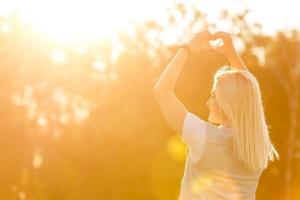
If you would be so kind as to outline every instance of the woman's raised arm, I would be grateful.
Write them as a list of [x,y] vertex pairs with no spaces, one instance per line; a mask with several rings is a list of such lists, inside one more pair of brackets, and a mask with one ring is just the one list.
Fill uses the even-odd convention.
[[223,41],[223,46],[215,48],[215,50],[227,56],[230,66],[235,67],[239,69],[246,70],[248,71],[248,69],[246,65],[242,59],[239,54],[236,50],[233,43],[232,38],[230,34],[225,32],[220,31],[213,34],[212,39],[216,40],[217,39],[222,39]]

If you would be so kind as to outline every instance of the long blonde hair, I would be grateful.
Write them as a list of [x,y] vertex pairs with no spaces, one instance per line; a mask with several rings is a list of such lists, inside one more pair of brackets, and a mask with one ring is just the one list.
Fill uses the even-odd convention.
[[233,142],[234,152],[238,159],[249,169],[254,171],[264,169],[268,166],[268,161],[273,161],[275,156],[279,160],[279,156],[270,139],[269,134],[269,129],[266,122],[260,88],[257,79],[248,71],[244,70],[240,70],[226,66],[217,71],[214,77],[214,82],[213,89],[215,92],[218,105],[221,111],[225,115],[233,130]]

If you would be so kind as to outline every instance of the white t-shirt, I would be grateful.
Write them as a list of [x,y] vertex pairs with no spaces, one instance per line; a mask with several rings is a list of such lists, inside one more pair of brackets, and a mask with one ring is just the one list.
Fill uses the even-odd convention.
[[182,138],[188,147],[188,155],[186,161],[184,175],[182,179],[179,200],[255,200],[255,194],[262,170],[256,172],[248,171],[241,162],[235,158],[233,151],[233,146],[232,133],[231,129],[221,126],[217,126],[201,119],[197,116],[189,112],[185,117],[183,127]]

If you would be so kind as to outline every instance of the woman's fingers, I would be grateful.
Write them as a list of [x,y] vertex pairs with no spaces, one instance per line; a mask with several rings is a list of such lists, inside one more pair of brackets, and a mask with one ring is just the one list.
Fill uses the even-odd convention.
[[224,54],[225,52],[224,46],[220,46],[222,47],[218,47],[214,48],[214,51],[216,51],[220,53]]
[[212,51],[212,47],[209,45],[209,41],[212,35],[209,31],[204,31],[196,33],[188,43],[189,48],[194,52],[201,52]]
[[200,32],[196,34],[195,35],[196,38],[199,38],[209,40],[211,38],[212,34],[208,31],[204,31]]
[[218,47],[219,48],[215,48],[215,50],[221,53],[222,53],[226,54],[225,53],[230,51],[233,47],[232,39],[230,34],[222,31],[221,31],[214,33],[212,37],[214,39],[212,40],[222,39],[223,43],[223,45]]
[[217,32],[212,35],[212,39],[215,40],[221,38],[221,39],[226,40],[232,37],[231,36],[229,33],[228,33],[221,31],[219,31]]
[[222,40],[223,36],[223,32],[219,32],[221,31],[214,33],[212,36],[212,40],[215,40],[221,38]]
[[226,40],[231,38],[231,35],[228,33],[223,31],[219,31],[213,34],[208,31],[204,31],[200,32],[194,35],[194,38],[204,38],[208,40],[212,40],[221,39]]
[[232,39],[230,34],[222,31],[219,31],[213,34],[208,31],[203,31],[195,34],[192,38],[188,44],[191,49],[195,52],[213,51],[225,54],[229,49],[230,51]]

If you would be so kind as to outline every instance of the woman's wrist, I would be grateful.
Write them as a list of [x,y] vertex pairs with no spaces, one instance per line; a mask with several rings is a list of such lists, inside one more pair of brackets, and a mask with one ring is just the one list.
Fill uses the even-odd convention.
[[226,55],[229,62],[231,66],[233,66],[240,69],[248,70],[246,65],[239,54],[235,49],[232,49],[231,51],[226,54],[228,55]]
[[179,45],[179,49],[183,49],[185,51],[189,54],[191,54],[191,51],[188,45],[186,44],[181,44],[183,45]]
[[227,58],[229,59],[234,58],[236,58],[238,55],[238,53],[234,47],[235,46],[231,46],[226,48],[228,49],[224,52],[227,52],[225,53]]

